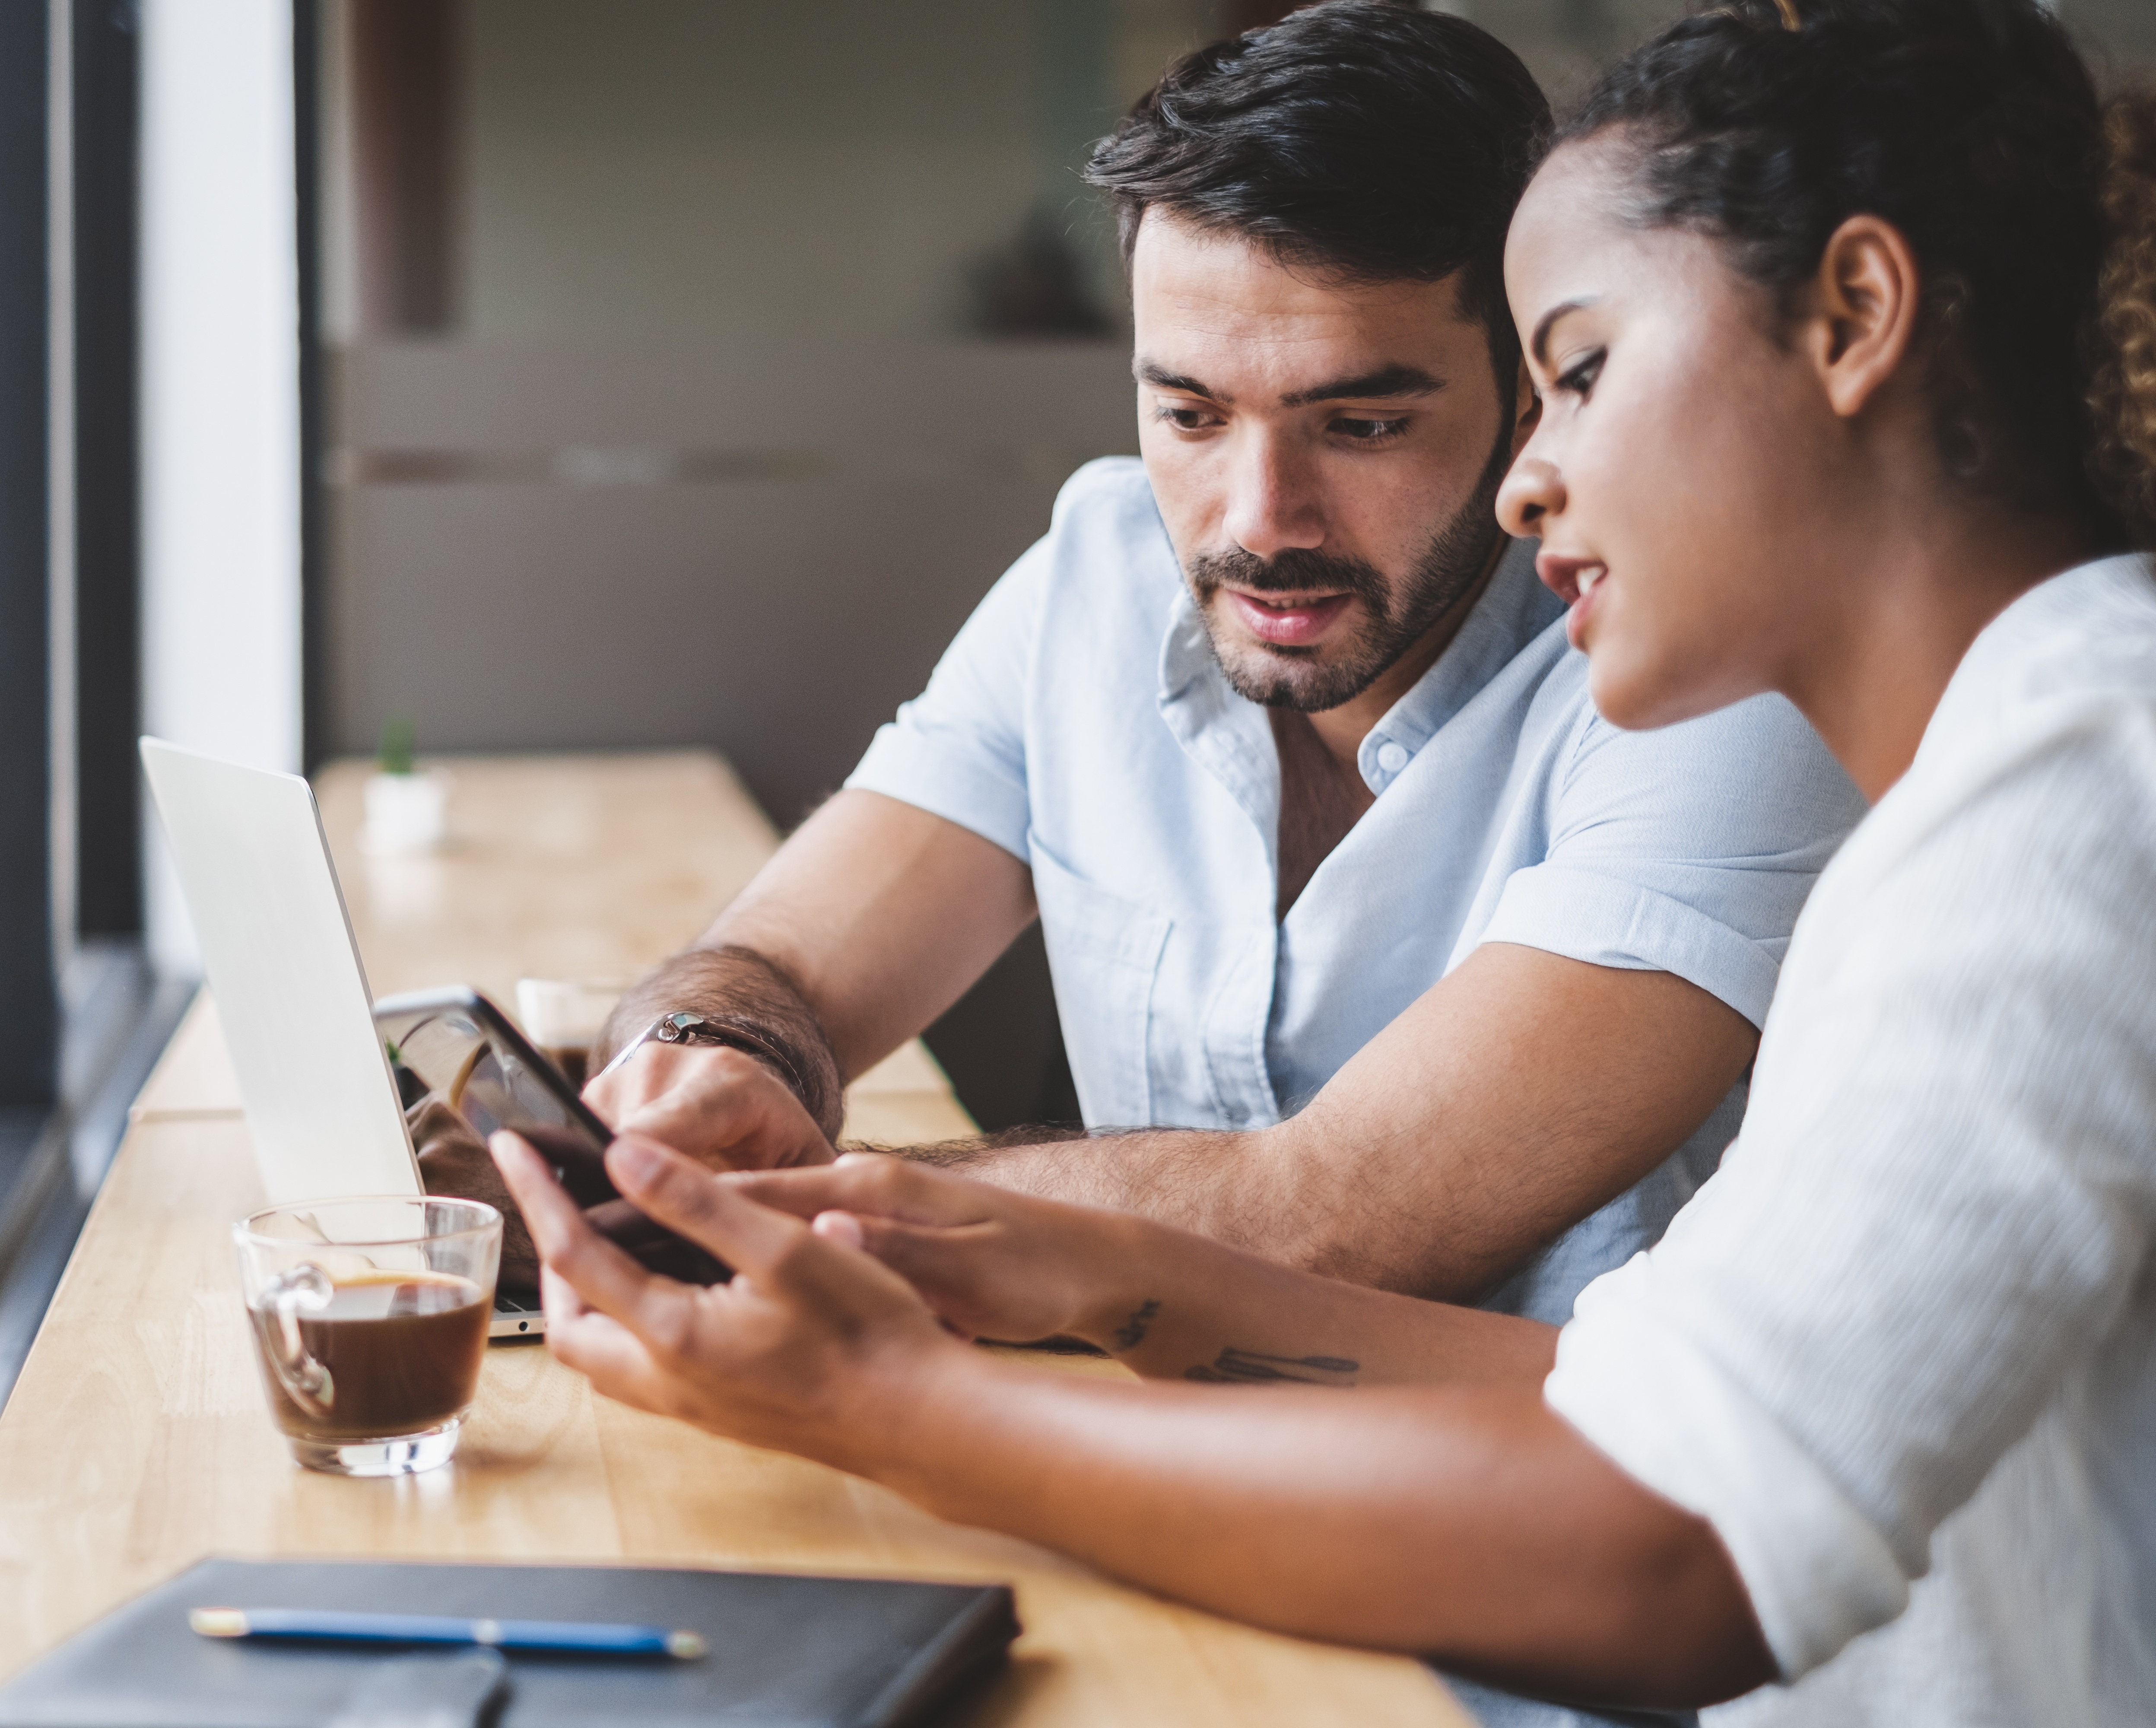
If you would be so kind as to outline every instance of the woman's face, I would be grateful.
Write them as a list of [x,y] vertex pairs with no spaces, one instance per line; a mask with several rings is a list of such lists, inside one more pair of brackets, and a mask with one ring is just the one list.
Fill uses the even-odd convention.
[[1825,624],[1824,600],[1835,584],[1828,514],[1846,448],[1803,344],[1783,339],[1772,296],[1730,269],[1717,242],[1685,230],[1627,227],[1625,158],[1604,139],[1562,147],[1535,177],[1512,223],[1507,254],[1507,288],[1542,403],[1540,421],[1501,490],[1497,513],[1512,534],[1540,537],[1539,574],[1570,606],[1568,635],[1592,657],[1591,693],[1602,715],[1623,726],[1652,726],[1691,717],[1768,689],[1788,689],[1807,644]]

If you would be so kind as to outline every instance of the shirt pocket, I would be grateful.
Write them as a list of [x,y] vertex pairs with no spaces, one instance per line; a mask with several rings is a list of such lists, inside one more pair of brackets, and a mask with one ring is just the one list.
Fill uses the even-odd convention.
[[1148,1033],[1154,984],[1173,921],[1149,907],[1098,887],[1062,864],[1034,836],[1028,838],[1034,882],[1064,1040],[1083,1117],[1089,1126],[1145,1126],[1152,1119]]

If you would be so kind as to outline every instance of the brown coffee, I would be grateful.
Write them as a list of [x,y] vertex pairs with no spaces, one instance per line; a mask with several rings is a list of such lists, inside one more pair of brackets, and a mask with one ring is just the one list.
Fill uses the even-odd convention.
[[444,1274],[386,1272],[336,1281],[327,1305],[295,1316],[304,1352],[329,1372],[329,1387],[321,1414],[305,1409],[280,1377],[280,1329],[276,1314],[258,1307],[250,1310],[274,1417],[286,1434],[303,1439],[344,1441],[406,1435],[439,1427],[470,1403],[485,1346],[491,1301],[472,1280]]
[[588,1079],[589,1050],[587,1045],[542,1045],[542,1053],[557,1067],[577,1090],[581,1091]]

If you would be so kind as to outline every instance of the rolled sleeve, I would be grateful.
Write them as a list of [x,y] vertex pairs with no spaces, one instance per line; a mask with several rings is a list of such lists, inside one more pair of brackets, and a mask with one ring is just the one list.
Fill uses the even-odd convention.
[[990,591],[941,659],[923,695],[901,707],[894,721],[881,727],[844,786],[899,799],[971,830],[1029,863],[1029,795],[1024,720],[1026,691],[1049,562],[1045,541],[1023,556]]
[[1822,1664],[1856,1637],[1897,1617],[1908,1602],[1909,1581],[1891,1546],[1833,1479],[1676,1325],[1656,1325],[1656,1268],[1645,1254],[1583,1291],[1573,1320],[1559,1336],[1556,1366],[1543,1387],[1548,1405],[1637,1481],[1711,1525],[1731,1556],[1782,1676],[1794,1678]]
[[1532,946],[1589,963],[1619,968],[1669,972],[1706,990],[1762,1027],[1777,982],[1779,958],[1771,945],[1751,938],[1698,907],[1614,874],[1548,864],[1517,871],[1507,880],[1495,916],[1481,939]]
[[1590,714],[1583,720],[1551,798],[1549,847],[1545,859],[1512,874],[1481,940],[1519,943],[1601,966],[1669,972],[1706,989],[1758,1026],[1763,1025],[1790,931],[1816,876],[1866,808],[1856,788],[1794,708],[1779,697],[1761,697],[1702,719],[1650,732],[1624,732]]

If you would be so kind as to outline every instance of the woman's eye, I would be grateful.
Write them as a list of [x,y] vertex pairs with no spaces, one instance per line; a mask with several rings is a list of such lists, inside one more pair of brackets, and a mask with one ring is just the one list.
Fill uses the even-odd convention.
[[1554,387],[1558,390],[1585,399],[1589,396],[1606,359],[1606,351],[1594,350],[1583,356],[1556,379]]
[[1354,418],[1337,418],[1331,422],[1331,429],[1352,441],[1369,444],[1383,442],[1399,434],[1409,423],[1404,418],[1387,419]]

